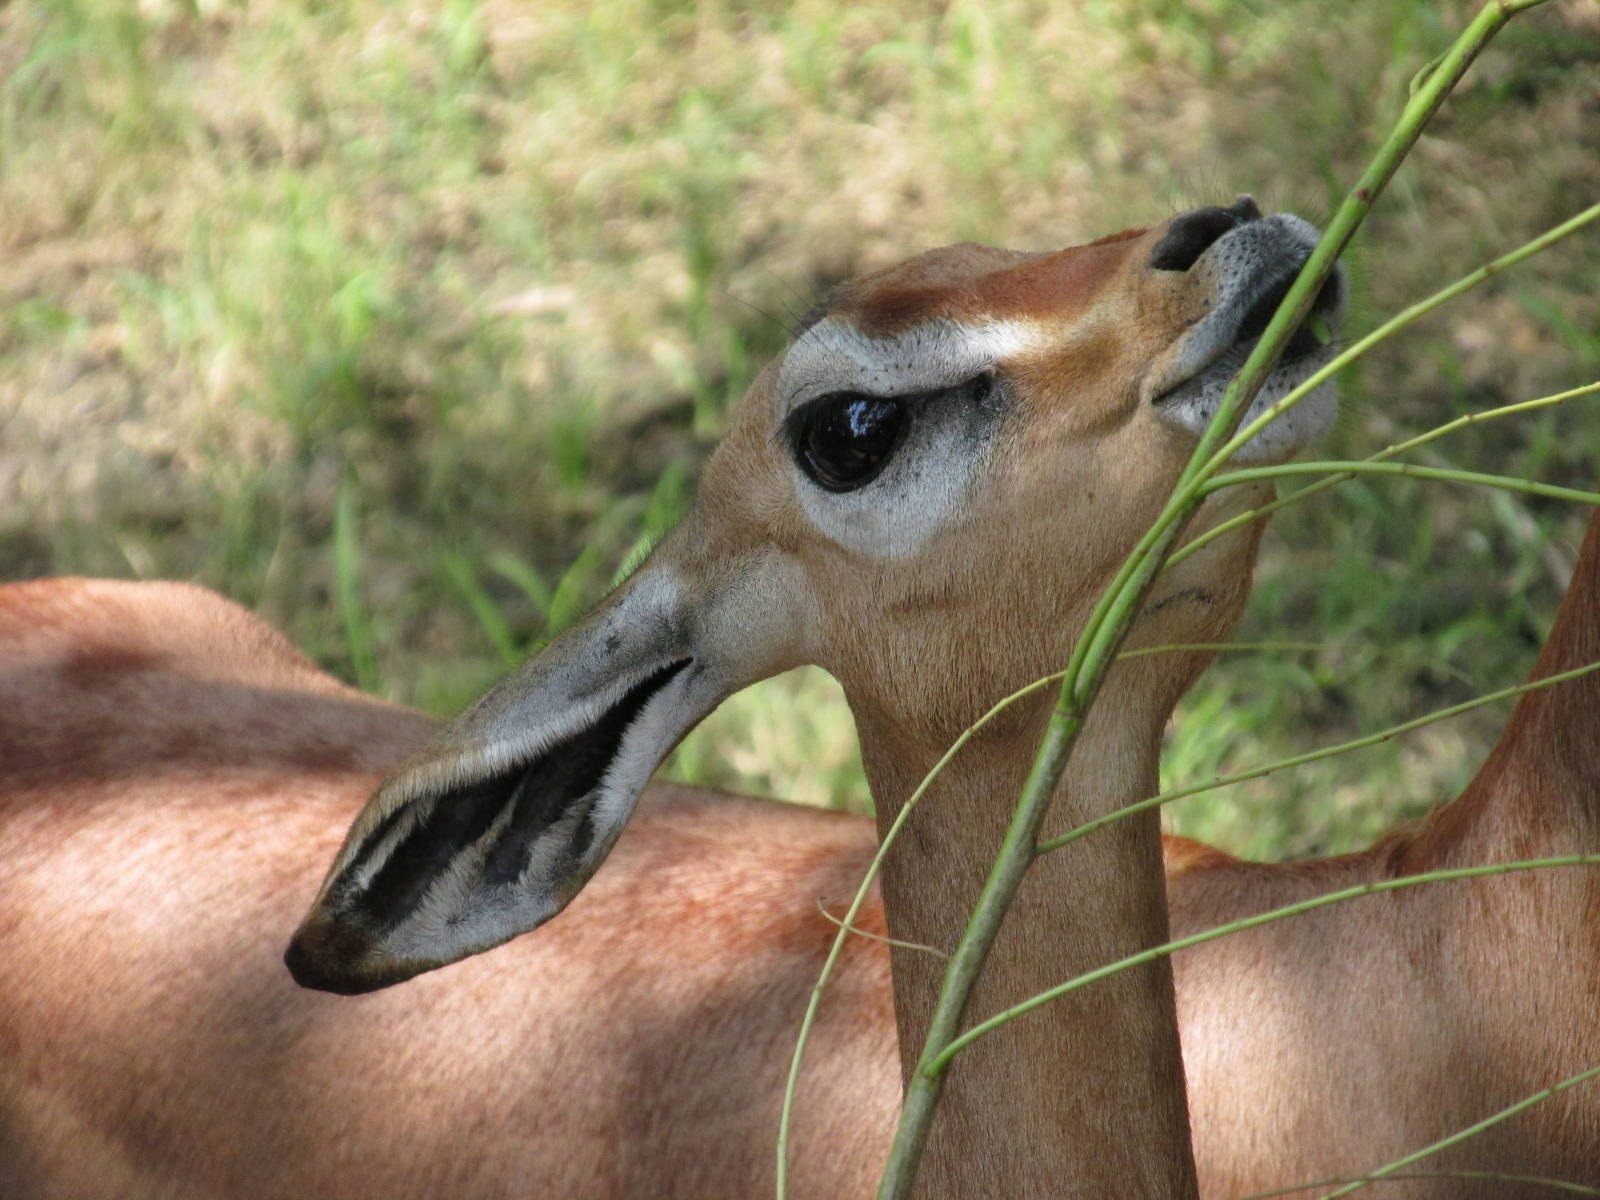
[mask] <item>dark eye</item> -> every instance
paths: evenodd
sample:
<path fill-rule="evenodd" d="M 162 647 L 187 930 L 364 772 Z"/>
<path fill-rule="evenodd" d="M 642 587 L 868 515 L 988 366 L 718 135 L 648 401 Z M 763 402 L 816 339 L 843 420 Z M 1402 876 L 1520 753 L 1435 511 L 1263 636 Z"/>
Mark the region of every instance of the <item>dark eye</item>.
<path fill-rule="evenodd" d="M 838 393 L 810 402 L 798 415 L 795 440 L 796 458 L 803 471 L 818 485 L 832 492 L 847 492 L 864 486 L 879 474 L 898 445 L 906 424 L 905 411 L 899 400 L 856 393 Z"/>

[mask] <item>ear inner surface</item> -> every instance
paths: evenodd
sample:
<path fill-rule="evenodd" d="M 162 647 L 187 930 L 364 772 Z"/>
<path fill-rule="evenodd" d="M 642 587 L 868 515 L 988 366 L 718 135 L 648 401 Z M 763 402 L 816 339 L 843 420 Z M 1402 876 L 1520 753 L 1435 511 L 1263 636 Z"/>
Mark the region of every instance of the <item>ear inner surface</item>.
<path fill-rule="evenodd" d="M 439 796 L 425 821 L 415 821 L 355 901 L 369 911 L 379 929 L 394 928 L 420 905 L 430 887 L 452 862 L 482 837 L 505 807 L 508 793 L 515 788 L 525 769 L 522 765 Z M 411 814 L 407 805 L 390 814 L 373 833 L 370 843 L 377 850 L 393 825 Z"/>
<path fill-rule="evenodd" d="M 480 882 L 493 888 L 514 885 L 528 865 L 536 841 L 564 818 L 573 817 L 561 855 L 576 869 L 591 849 L 596 835 L 589 810 L 627 732 L 648 702 L 692 661 L 685 658 L 662 667 L 633 686 L 592 724 L 545 749 L 534 759 L 437 795 L 405 833 L 365 888 L 348 897 L 348 902 L 364 911 L 375 932 L 393 930 L 419 909 L 434 884 L 487 835 L 494 838 L 483 854 Z M 396 822 L 414 810 L 406 804 L 377 826 L 367 842 L 377 853 Z M 348 869 L 352 874 L 362 861 L 359 857 Z"/>
<path fill-rule="evenodd" d="M 620 747 L 624 735 L 650 698 L 689 664 L 687 659 L 667 665 L 633 687 L 590 728 L 545 752 L 523 773 L 508 826 L 486 856 L 484 881 L 492 886 L 514 883 L 528 862 L 533 841 L 571 811 L 571 805 L 587 798 L 589 803 L 573 830 L 567 856 L 579 863 L 592 845 L 595 830 L 587 808 Z"/>

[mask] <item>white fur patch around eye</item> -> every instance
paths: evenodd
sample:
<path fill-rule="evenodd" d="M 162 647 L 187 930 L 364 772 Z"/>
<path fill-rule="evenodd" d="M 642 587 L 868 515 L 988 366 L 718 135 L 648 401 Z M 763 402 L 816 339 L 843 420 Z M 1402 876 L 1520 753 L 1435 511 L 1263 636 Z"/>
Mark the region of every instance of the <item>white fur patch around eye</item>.
<path fill-rule="evenodd" d="M 871 559 L 901 560 L 916 554 L 940 530 L 956 520 L 982 458 L 986 437 L 971 435 L 924 406 L 912 416 L 912 430 L 896 454 L 896 459 L 876 481 L 854 492 L 835 493 L 822 490 L 795 469 L 796 488 L 803 511 L 820 531 L 849 551 Z"/>
<path fill-rule="evenodd" d="M 813 325 L 787 350 L 778 374 L 779 420 L 810 399 L 835 391 L 857 391 L 890 397 L 954 386 L 979 373 L 1040 346 L 1043 336 L 1033 323 L 995 319 L 971 326 L 943 319 L 926 322 L 893 337 L 873 338 L 831 316 Z"/>
<path fill-rule="evenodd" d="M 908 401 L 909 432 L 882 475 L 856 492 L 826 492 L 794 468 L 795 487 L 804 513 L 819 530 L 849 551 L 874 559 L 903 559 L 917 553 L 934 534 L 957 518 L 1000 412 L 997 403 L 954 405 L 929 394 L 952 388 L 1040 345 L 1043 337 L 1032 323 L 994 320 L 971 326 L 943 320 L 926 322 L 892 338 L 873 338 L 829 317 L 813 326 L 789 349 L 779 373 L 780 421 L 802 404 L 833 392 L 860 392 L 872 395 L 917 397 Z"/>

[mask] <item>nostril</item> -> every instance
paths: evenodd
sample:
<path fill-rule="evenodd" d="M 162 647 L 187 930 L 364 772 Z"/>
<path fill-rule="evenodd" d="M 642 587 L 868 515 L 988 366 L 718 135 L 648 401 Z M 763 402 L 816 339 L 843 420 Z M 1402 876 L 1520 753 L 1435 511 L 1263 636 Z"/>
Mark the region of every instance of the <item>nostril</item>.
<path fill-rule="evenodd" d="M 1201 208 L 1179 216 L 1172 221 L 1166 234 L 1155 246 L 1150 256 L 1153 269 L 1180 272 L 1189 270 L 1203 253 L 1225 233 L 1237 226 L 1260 218 L 1261 212 L 1251 197 L 1242 196 L 1231 206 Z"/>
<path fill-rule="evenodd" d="M 1262 213 L 1251 195 L 1245 194 L 1237 197 L 1235 203 L 1226 210 L 1238 216 L 1239 223 L 1243 223 L 1261 219 Z"/>

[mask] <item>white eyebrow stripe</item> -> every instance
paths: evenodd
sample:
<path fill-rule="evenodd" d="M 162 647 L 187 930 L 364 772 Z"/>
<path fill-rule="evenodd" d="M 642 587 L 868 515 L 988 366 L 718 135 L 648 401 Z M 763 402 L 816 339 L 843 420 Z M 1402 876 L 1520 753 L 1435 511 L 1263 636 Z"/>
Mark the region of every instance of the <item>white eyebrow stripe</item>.
<path fill-rule="evenodd" d="M 831 316 L 812 325 L 789 349 L 780 368 L 777 387 L 783 416 L 813 397 L 832 391 L 853 390 L 890 395 L 929 391 L 955 385 L 988 368 L 1036 347 L 1041 339 L 1035 323 L 992 319 L 973 326 L 943 319 L 924 322 L 892 337 L 874 338 Z"/>

